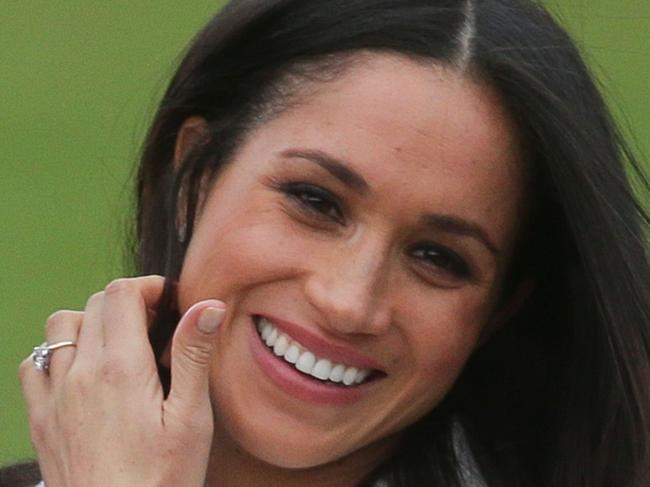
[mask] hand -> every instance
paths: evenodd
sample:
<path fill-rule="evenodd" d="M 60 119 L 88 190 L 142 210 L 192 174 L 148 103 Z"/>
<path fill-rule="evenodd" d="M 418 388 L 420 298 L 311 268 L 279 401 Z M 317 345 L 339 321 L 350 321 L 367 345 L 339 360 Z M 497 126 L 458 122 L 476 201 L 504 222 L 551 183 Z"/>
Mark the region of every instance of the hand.
<path fill-rule="evenodd" d="M 148 317 L 162 294 L 164 279 L 158 276 L 116 280 L 89 299 L 84 312 L 58 311 L 47 320 L 46 333 L 48 343 L 66 340 L 76 341 L 77 346 L 60 348 L 52 353 L 49 373 L 35 369 L 30 357 L 20 365 L 20 377 L 27 404 L 32 439 L 44 479 L 49 487 L 152 486 L 203 486 L 212 438 L 213 422 L 208 387 L 209 362 L 214 350 L 216 328 L 224 316 L 224 303 L 214 300 L 201 301 L 190 308 L 181 319 L 172 340 L 170 393 L 165 401 L 157 373 L 154 356 L 147 337 Z M 200 331 L 210 326 L 215 329 L 210 333 Z"/>

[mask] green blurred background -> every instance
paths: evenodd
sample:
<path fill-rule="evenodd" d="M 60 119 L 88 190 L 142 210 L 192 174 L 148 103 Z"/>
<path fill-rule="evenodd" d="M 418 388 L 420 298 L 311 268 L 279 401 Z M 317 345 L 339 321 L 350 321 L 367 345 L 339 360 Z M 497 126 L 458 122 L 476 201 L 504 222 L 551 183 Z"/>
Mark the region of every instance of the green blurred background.
<path fill-rule="evenodd" d="M 102 288 L 111 279 L 123 274 L 125 228 L 131 216 L 132 175 L 140 144 L 157 101 L 186 44 L 224 1 L 179 1 L 7 0 L 0 2 L 0 145 L 2 216 L 0 302 L 0 464 L 33 456 L 24 407 L 16 372 L 19 363 L 43 337 L 43 323 L 50 313 L 59 308 L 81 309 L 90 294 Z M 647 87 L 650 76 L 650 0 L 550 0 L 545 2 L 571 31 L 603 84 L 609 103 L 644 160 L 650 149 L 650 93 Z"/>

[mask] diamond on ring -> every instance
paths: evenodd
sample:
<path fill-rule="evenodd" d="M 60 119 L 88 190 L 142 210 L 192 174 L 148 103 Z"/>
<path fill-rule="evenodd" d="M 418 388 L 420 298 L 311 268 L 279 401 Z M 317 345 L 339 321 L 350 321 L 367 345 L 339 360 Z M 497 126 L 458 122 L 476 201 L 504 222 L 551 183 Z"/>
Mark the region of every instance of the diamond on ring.
<path fill-rule="evenodd" d="M 41 345 L 33 348 L 33 361 L 34 367 L 38 370 L 47 370 L 49 367 L 49 361 L 50 351 L 47 347 L 47 342 L 45 342 Z"/>
<path fill-rule="evenodd" d="M 32 358 L 34 367 L 38 370 L 43 371 L 47 371 L 49 368 L 51 352 L 57 349 L 68 346 L 76 347 L 76 343 L 68 340 L 49 344 L 46 341 L 39 346 L 33 348 Z"/>

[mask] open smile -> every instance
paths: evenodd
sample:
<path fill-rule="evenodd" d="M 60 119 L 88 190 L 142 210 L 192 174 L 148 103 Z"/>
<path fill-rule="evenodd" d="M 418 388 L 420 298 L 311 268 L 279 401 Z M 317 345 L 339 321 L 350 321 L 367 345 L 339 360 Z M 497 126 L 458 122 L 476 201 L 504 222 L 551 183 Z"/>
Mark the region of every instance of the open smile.
<path fill-rule="evenodd" d="M 281 388 L 293 396 L 312 402 L 331 404 L 348 404 L 359 399 L 374 386 L 376 382 L 386 376 L 383 371 L 366 367 L 361 367 L 356 363 L 344 363 L 328 357 L 320 351 L 315 353 L 279 327 L 269 318 L 256 315 L 252 319 L 251 347 L 256 360 L 268 377 Z"/>

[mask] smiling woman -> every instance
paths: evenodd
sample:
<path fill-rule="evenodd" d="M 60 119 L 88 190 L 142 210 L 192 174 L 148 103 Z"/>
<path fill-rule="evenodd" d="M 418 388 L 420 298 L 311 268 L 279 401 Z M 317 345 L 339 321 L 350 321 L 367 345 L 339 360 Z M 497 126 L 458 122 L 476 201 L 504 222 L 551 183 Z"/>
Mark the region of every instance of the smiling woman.
<path fill-rule="evenodd" d="M 319 91 L 249 133 L 210 190 L 197 216 L 178 284 L 178 302 L 181 313 L 196 302 L 215 296 L 229 304 L 229 313 L 218 339 L 218 352 L 211 364 L 213 401 L 223 413 L 219 426 L 248 452 L 271 464 L 294 468 L 312 467 L 349 456 L 372 466 L 378 451 L 389 452 L 397 441 L 395 435 L 438 404 L 454 382 L 488 322 L 498 320 L 495 305 L 512 254 L 524 200 L 516 129 L 490 88 L 449 69 L 419 64 L 397 54 L 357 53 L 350 68 L 336 80 L 319 84 Z M 185 130 L 206 130 L 207 123 L 192 119 L 181 129 L 182 143 Z M 268 331 L 264 347 L 255 328 L 255 317 L 260 317 Z M 459 223 L 455 226 L 430 225 L 446 218 Z M 289 352 L 284 342 L 296 345 L 297 351 Z M 334 364 L 341 366 L 329 380 Z"/>
<path fill-rule="evenodd" d="M 35 370 L 29 358 L 20 367 L 39 468 L 49 487 L 73 485 L 491 486 L 626 487 L 643 486 L 648 449 L 650 277 L 642 234 L 646 217 L 634 199 L 624 172 L 625 161 L 636 167 L 616 132 L 600 96 L 570 39 L 541 8 L 526 1 L 359 0 L 340 2 L 279 0 L 231 2 L 195 39 L 165 94 L 145 145 L 138 180 L 138 236 L 134 253 L 142 277 L 118 280 L 90 298 L 84 312 L 59 312 L 48 320 L 47 343 L 75 342 L 43 354 L 47 370 Z"/>

